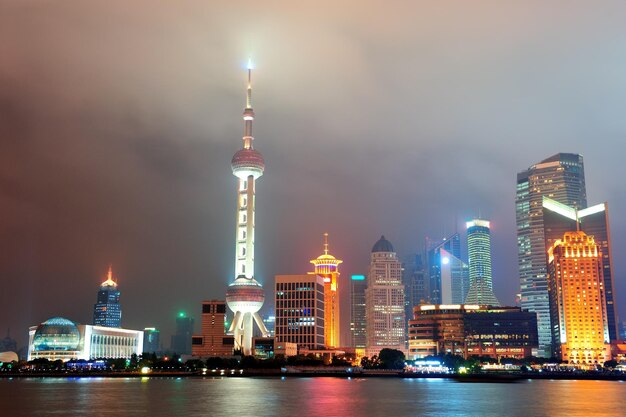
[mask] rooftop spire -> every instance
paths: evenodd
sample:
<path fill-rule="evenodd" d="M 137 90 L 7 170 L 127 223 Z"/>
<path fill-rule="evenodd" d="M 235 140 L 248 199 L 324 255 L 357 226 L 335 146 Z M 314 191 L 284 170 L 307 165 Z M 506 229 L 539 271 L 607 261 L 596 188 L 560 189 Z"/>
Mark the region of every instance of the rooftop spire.
<path fill-rule="evenodd" d="M 326 231 L 324 234 L 324 254 L 327 255 L 328 255 L 328 234 Z"/>
<path fill-rule="evenodd" d="M 113 280 L 112 269 L 112 265 L 109 265 L 109 267 L 107 275 L 107 280 L 102 283 L 101 286 L 117 286 L 117 283 Z"/>

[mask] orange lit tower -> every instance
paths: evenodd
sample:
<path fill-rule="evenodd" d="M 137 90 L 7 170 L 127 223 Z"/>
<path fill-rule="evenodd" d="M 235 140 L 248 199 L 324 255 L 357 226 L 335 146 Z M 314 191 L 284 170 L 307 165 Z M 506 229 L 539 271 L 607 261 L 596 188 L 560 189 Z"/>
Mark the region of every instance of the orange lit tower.
<path fill-rule="evenodd" d="M 328 233 L 324 233 L 324 253 L 315 259 L 310 261 L 314 265 L 315 269 L 313 273 L 323 278 L 324 286 L 324 304 L 325 308 L 324 315 L 324 338 L 326 347 L 338 347 L 340 340 L 340 313 L 339 300 L 338 279 L 340 274 L 337 266 L 343 262 L 328 253 Z"/>
<path fill-rule="evenodd" d="M 548 250 L 548 287 L 552 328 L 552 337 L 554 355 L 569 363 L 587 365 L 601 364 L 610 358 L 610 345 L 605 295 L 602 255 L 600 248 L 595 242 L 594 238 L 581 231 L 566 232 L 561 240 L 557 240 Z"/>
<path fill-rule="evenodd" d="M 269 334 L 258 313 L 264 302 L 264 289 L 254 278 L 255 181 L 263 175 L 265 164 L 261 153 L 253 148 L 252 124 L 255 115 L 252 106 L 251 99 L 252 87 L 251 83 L 252 63 L 249 61 L 246 107 L 243 114 L 244 125 L 243 148 L 237 151 L 232 159 L 231 165 L 233 174 L 238 178 L 237 204 L 235 274 L 237 279 L 229 285 L 226 294 L 226 303 L 235 314 L 228 334 L 234 334 L 235 349 L 241 350 L 244 355 L 252 355 L 253 320 L 266 338 Z"/>

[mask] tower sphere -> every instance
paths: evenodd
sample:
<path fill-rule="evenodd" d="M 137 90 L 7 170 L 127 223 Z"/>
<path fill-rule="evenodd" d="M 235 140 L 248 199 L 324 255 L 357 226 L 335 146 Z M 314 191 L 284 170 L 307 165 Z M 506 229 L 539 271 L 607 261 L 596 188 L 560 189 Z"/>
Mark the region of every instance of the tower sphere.
<path fill-rule="evenodd" d="M 263 288 L 261 286 L 256 280 L 243 277 L 238 277 L 234 282 L 230 284 L 226 292 L 226 300 L 229 307 L 232 311 L 246 313 L 248 312 L 255 313 L 259 311 L 263 305 L 265 297 Z"/>
<path fill-rule="evenodd" d="M 245 149 L 245 148 L 237 151 L 233 157 L 231 163 L 232 170 L 234 175 L 241 179 L 245 179 L 252 174 L 255 180 L 262 175 L 265 167 L 265 163 L 262 154 L 258 151 L 254 149 Z"/>

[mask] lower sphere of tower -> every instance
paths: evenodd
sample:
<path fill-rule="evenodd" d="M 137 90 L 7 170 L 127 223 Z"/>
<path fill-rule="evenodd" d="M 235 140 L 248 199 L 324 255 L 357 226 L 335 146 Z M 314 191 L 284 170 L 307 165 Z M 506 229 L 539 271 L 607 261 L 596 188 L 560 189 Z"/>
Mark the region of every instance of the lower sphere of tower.
<path fill-rule="evenodd" d="M 264 290 L 256 280 L 244 278 L 237 278 L 228 288 L 226 292 L 226 300 L 229 307 L 232 311 L 239 311 L 243 313 L 249 312 L 254 313 L 259 311 L 263 305 L 265 297 Z"/>

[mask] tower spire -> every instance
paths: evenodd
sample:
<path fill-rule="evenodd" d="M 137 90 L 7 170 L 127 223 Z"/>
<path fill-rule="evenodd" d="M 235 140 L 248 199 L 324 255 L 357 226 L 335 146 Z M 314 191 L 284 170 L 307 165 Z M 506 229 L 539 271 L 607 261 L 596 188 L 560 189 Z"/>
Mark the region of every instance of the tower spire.
<path fill-rule="evenodd" d="M 328 255 L 328 234 L 326 231 L 324 234 L 324 254 L 327 255 Z"/>
<path fill-rule="evenodd" d="M 251 101 L 252 99 L 252 86 L 251 79 L 252 69 L 254 68 L 253 63 L 251 59 L 250 60 L 249 58 L 247 67 L 248 73 L 248 78 L 247 95 L 246 108 L 251 109 L 252 107 Z"/>
<path fill-rule="evenodd" d="M 254 139 L 252 135 L 252 123 L 254 119 L 255 114 L 252 108 L 252 84 L 251 79 L 252 75 L 253 64 L 251 59 L 249 59 L 247 67 L 248 76 L 246 102 L 246 107 L 243 114 L 244 126 L 243 149 L 252 149 L 253 147 L 252 143 Z"/>

